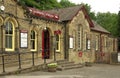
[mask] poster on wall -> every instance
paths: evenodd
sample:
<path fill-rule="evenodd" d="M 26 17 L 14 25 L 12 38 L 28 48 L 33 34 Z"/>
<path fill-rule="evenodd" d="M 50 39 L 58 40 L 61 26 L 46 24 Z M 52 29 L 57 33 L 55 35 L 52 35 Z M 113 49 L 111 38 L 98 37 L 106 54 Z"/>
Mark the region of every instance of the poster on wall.
<path fill-rule="evenodd" d="M 69 40 L 69 48 L 73 48 L 73 37 L 70 37 Z"/>
<path fill-rule="evenodd" d="M 20 33 L 20 47 L 23 48 L 27 48 L 28 46 L 28 39 L 27 41 L 28 37 L 27 39 L 28 35 L 27 30 L 21 30 Z"/>

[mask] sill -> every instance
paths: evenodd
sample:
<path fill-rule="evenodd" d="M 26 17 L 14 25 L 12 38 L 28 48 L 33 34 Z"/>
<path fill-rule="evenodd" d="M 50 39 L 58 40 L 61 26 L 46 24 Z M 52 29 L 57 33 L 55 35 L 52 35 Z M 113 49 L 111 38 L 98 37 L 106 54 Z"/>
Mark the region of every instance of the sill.
<path fill-rule="evenodd" d="M 58 53 L 60 53 L 60 51 L 55 51 Z"/>
<path fill-rule="evenodd" d="M 30 51 L 34 52 L 38 50 L 30 50 Z"/>
<path fill-rule="evenodd" d="M 5 49 L 5 51 L 9 51 L 13 52 L 15 50 L 13 49 Z"/>

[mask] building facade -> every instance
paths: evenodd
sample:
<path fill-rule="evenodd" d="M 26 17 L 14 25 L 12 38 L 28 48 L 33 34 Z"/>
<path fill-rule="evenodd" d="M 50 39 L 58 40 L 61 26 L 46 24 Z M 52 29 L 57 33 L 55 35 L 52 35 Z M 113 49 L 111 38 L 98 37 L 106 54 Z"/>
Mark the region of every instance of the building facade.
<path fill-rule="evenodd" d="M 95 62 L 101 62 L 110 63 L 110 53 L 113 52 L 117 52 L 117 39 L 112 37 L 110 37 L 110 32 L 109 32 L 90 19 L 84 6 L 85 5 L 80 5 L 72 7 L 67 8 L 50 10 L 46 11 L 41 11 L 37 9 L 23 6 L 19 4 L 20 3 L 15 0 L 2 0 L 0 3 L 1 12 L 0 13 L 0 39 L 0 48 L 1 52 L 7 52 L 11 53 L 16 52 L 34 52 L 36 53 L 36 57 L 40 57 L 43 59 L 51 59 L 62 60 L 66 59 L 71 61 L 75 61 L 76 63 Z"/>

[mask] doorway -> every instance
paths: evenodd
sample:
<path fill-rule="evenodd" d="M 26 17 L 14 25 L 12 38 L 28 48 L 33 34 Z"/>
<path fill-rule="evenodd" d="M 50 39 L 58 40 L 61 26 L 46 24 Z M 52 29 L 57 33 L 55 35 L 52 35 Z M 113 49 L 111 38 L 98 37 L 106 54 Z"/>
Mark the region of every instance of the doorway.
<path fill-rule="evenodd" d="M 42 58 L 45 59 L 49 59 L 50 57 L 50 34 L 48 30 L 48 29 L 44 30 L 42 32 Z"/>

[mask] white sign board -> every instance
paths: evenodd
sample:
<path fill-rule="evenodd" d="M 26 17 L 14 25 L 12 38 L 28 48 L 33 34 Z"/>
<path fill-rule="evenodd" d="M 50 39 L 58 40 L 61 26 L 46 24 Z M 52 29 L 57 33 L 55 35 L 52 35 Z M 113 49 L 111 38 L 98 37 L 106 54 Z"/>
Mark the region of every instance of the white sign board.
<path fill-rule="evenodd" d="M 27 38 L 28 40 L 27 36 L 28 34 L 26 30 L 21 30 L 20 36 L 21 42 L 21 48 L 27 48 L 28 47 L 27 43 L 28 45 L 27 41 L 28 42 Z"/>
<path fill-rule="evenodd" d="M 120 53 L 118 53 L 118 62 L 120 62 Z"/>
<path fill-rule="evenodd" d="M 70 37 L 69 40 L 69 48 L 73 48 L 73 37 Z"/>

